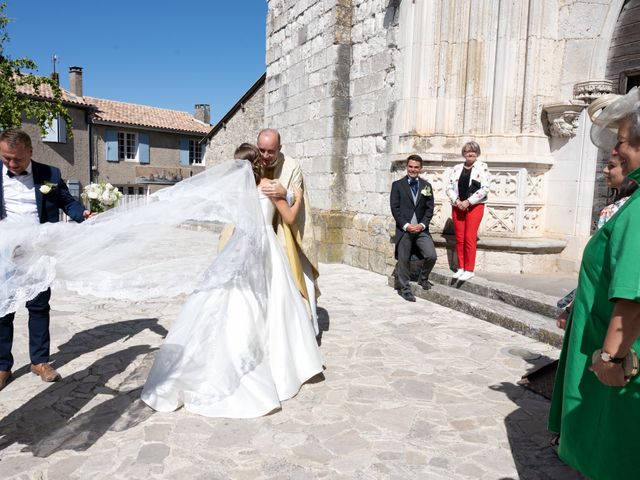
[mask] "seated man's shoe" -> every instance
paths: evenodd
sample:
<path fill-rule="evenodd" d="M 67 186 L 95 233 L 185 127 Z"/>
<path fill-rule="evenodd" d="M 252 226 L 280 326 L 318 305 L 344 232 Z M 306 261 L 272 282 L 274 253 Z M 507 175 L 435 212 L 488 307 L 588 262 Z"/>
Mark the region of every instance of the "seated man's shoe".
<path fill-rule="evenodd" d="M 2 390 L 9 382 L 11 378 L 11 372 L 9 371 L 0 371 L 0 390 Z"/>
<path fill-rule="evenodd" d="M 56 370 L 47 363 L 42 363 L 33 365 L 31 365 L 31 371 L 35 374 L 39 375 L 42 380 L 46 382 L 54 382 L 60 380 L 61 376 Z"/>
<path fill-rule="evenodd" d="M 416 302 L 416 298 L 413 293 L 409 290 L 399 290 L 398 292 L 401 297 L 407 301 L 412 302 Z"/>
<path fill-rule="evenodd" d="M 433 286 L 433 285 L 430 281 L 426 280 L 424 281 L 419 282 L 419 284 L 422 288 L 424 290 L 430 290 Z"/>

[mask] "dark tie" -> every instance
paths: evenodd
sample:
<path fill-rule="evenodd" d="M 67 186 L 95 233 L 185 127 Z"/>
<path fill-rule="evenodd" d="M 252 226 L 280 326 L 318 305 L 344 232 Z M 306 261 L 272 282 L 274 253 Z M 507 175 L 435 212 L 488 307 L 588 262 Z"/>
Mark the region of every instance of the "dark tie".
<path fill-rule="evenodd" d="M 27 171 L 23 171 L 17 174 L 12 173 L 14 172 L 8 171 L 7 170 L 7 174 L 9 178 L 12 178 L 16 176 L 28 175 L 29 174 Z"/>
<path fill-rule="evenodd" d="M 416 195 L 418 190 L 418 180 L 416 179 L 410 179 L 409 182 L 409 184 L 413 193 L 413 195 Z"/>

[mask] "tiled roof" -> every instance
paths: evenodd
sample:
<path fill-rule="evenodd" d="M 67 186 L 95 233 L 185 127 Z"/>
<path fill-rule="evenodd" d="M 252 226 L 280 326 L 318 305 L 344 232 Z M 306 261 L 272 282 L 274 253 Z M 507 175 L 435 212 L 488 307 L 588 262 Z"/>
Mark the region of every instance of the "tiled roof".
<path fill-rule="evenodd" d="M 171 130 L 205 135 L 211 130 L 211 126 L 195 119 L 190 113 L 173 110 L 96 98 L 84 96 L 85 101 L 96 106 L 95 121 L 135 126 L 155 128 L 166 130 Z"/>
<path fill-rule="evenodd" d="M 48 84 L 41 84 L 37 93 L 31 85 L 21 85 L 17 87 L 17 92 L 21 94 L 48 100 L 53 100 L 54 96 L 51 86 Z M 61 87 L 63 103 L 65 103 L 87 107 L 92 106 L 81 97 L 77 96 L 66 90 Z"/>

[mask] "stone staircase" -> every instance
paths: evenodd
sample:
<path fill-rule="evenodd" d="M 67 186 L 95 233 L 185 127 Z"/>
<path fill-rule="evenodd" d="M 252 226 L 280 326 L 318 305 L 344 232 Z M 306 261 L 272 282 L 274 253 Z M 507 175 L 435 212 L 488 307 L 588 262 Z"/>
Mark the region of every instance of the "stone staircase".
<path fill-rule="evenodd" d="M 426 291 L 412 281 L 411 288 L 415 296 L 473 316 L 529 337 L 560 348 L 562 344 L 562 331 L 556 327 L 555 320 L 560 310 L 556 306 L 557 298 L 538 292 L 505 284 L 487 280 L 477 276 L 467 281 L 459 281 L 452 278 L 452 271 L 435 267 L 430 276 L 433 287 Z M 394 287 L 394 276 L 389 276 L 389 285 Z"/>

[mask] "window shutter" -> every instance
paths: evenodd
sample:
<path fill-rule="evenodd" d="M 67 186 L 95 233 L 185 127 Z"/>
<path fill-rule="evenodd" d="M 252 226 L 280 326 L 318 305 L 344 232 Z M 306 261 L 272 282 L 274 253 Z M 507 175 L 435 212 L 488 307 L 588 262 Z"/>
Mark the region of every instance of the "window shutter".
<path fill-rule="evenodd" d="M 149 133 L 138 133 L 138 156 L 140 164 L 149 164 L 150 162 Z"/>
<path fill-rule="evenodd" d="M 65 120 L 61 117 L 59 115 L 57 119 L 58 123 L 58 141 L 61 143 L 66 143 L 67 141 L 67 126 Z"/>
<path fill-rule="evenodd" d="M 180 137 L 180 165 L 187 166 L 189 165 L 189 142 L 188 138 L 184 137 Z"/>
<path fill-rule="evenodd" d="M 112 129 L 106 129 L 105 132 L 106 158 L 107 161 L 114 162 L 118 162 L 118 144 L 117 131 Z"/>

